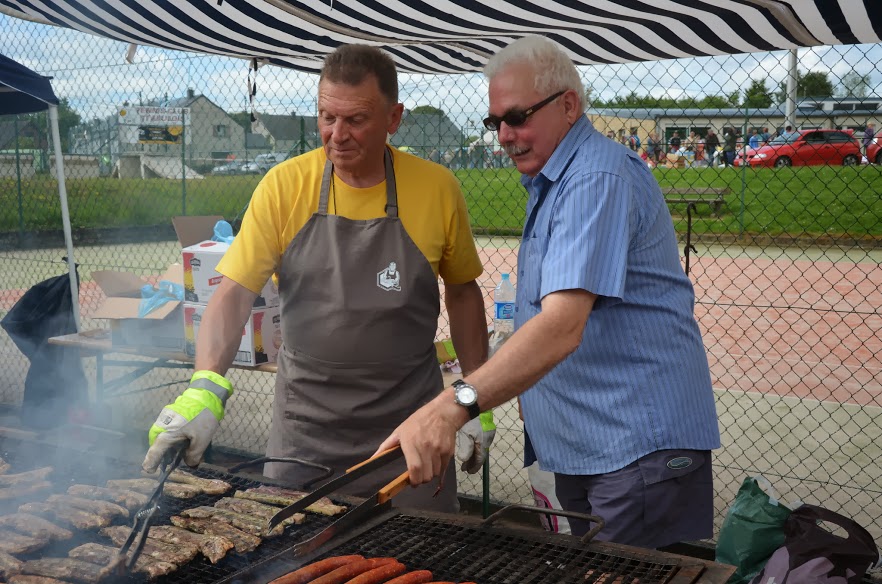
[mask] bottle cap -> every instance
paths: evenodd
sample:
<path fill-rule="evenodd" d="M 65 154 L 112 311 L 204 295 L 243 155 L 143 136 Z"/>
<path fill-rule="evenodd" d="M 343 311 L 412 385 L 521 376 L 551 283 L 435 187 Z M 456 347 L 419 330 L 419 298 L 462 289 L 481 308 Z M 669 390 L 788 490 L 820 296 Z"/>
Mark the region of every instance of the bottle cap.
<path fill-rule="evenodd" d="M 509 273 L 502 273 L 501 276 L 502 280 L 508 280 L 510 276 Z"/>

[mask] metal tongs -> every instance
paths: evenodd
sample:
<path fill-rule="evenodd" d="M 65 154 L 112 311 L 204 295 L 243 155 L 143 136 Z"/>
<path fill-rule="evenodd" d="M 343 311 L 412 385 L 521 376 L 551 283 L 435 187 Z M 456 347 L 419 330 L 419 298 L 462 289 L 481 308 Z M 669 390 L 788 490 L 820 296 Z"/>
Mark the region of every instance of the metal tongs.
<path fill-rule="evenodd" d="M 150 525 L 155 514 L 160 510 L 159 501 L 163 491 L 164 485 L 172 472 L 177 469 L 181 462 L 186 445 L 182 445 L 167 452 L 159 466 L 161 473 L 156 487 L 147 502 L 135 515 L 131 531 L 108 569 L 113 573 L 122 576 L 131 572 L 133 566 L 140 555 L 145 545 Z"/>
<path fill-rule="evenodd" d="M 345 485 L 403 456 L 401 448 L 396 446 L 349 469 L 342 475 L 313 491 L 289 506 L 276 513 L 270 520 L 267 527 L 267 533 L 296 513 L 305 510 L 308 506 Z M 344 528 L 353 523 L 377 506 L 385 503 L 404 489 L 409 484 L 409 473 L 405 469 L 403 473 L 313 537 L 295 546 L 292 550 L 295 557 L 304 555 L 313 551 Z"/>

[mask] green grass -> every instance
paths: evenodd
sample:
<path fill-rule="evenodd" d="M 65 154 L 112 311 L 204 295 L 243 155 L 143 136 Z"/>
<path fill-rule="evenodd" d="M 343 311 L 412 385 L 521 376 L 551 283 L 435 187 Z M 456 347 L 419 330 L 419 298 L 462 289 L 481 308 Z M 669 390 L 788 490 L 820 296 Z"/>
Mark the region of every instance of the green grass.
<path fill-rule="evenodd" d="M 706 206 L 700 206 L 693 215 L 693 231 L 697 233 L 782 235 L 815 237 L 824 235 L 860 238 L 882 236 L 882 166 L 863 167 L 813 167 L 770 169 L 658 169 L 653 172 L 663 187 L 727 187 L 731 190 L 719 218 Z M 186 181 L 186 197 L 180 181 L 157 179 L 69 179 L 66 184 L 73 227 L 80 228 L 169 225 L 171 217 L 185 213 L 189 215 L 218 214 L 233 219 L 240 216 L 259 180 L 257 176 L 210 176 L 203 179 Z M 527 196 L 514 169 L 475 170 L 456 171 L 462 184 L 476 233 L 519 234 L 523 224 Z M 0 178 L 0 232 L 56 230 L 62 225 L 56 182 L 46 176 L 23 181 L 20 187 L 15 179 Z M 685 205 L 673 204 L 671 211 L 678 229 L 685 230 Z"/>

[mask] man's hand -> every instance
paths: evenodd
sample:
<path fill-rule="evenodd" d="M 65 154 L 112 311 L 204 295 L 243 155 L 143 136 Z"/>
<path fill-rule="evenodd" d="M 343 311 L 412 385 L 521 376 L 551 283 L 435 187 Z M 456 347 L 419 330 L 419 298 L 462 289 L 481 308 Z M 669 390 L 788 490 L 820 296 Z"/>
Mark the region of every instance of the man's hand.
<path fill-rule="evenodd" d="M 493 411 L 483 412 L 478 418 L 469 421 L 456 433 L 456 459 L 461 462 L 461 470 L 473 474 L 481 470 L 487 452 L 495 436 L 496 426 L 493 420 Z"/>
<path fill-rule="evenodd" d="M 433 478 L 441 475 L 442 470 L 446 469 L 455 450 L 455 434 L 467 419 L 466 409 L 454 402 L 452 390 L 448 388 L 433 400 L 418 410 L 407 419 L 380 445 L 375 455 L 400 444 L 406 460 L 411 484 L 415 486 L 430 482 Z"/>
<path fill-rule="evenodd" d="M 219 425 L 224 416 L 224 407 L 227 399 L 233 392 L 232 386 L 228 380 L 214 371 L 195 371 L 188 388 L 174 403 L 163 408 L 149 432 L 150 446 L 142 466 L 146 472 L 154 472 L 170 449 L 179 445 L 186 446 L 183 460 L 190 467 L 198 466 Z"/>

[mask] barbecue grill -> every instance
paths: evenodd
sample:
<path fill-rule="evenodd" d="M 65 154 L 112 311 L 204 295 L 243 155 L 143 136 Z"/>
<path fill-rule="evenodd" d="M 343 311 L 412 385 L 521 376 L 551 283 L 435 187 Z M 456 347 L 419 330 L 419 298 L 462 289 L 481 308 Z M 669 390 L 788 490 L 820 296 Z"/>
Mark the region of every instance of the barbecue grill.
<path fill-rule="evenodd" d="M 0 456 L 12 466 L 11 472 L 22 472 L 45 466 L 52 466 L 55 470 L 49 479 L 53 484 L 51 493 L 63 493 L 73 483 L 103 486 L 108 479 L 134 478 L 141 476 L 141 465 L 128 461 L 106 457 L 95 451 L 87 452 L 64 447 L 43 441 L 14 439 L 0 435 Z M 307 512 L 307 520 L 300 525 L 289 525 L 281 536 L 265 539 L 257 549 L 247 554 L 230 553 L 216 564 L 212 564 L 201 555 L 166 576 L 150 581 L 158 584 L 209 583 L 215 582 L 276 554 L 317 533 L 332 522 L 334 518 Z M 232 496 L 232 490 L 225 495 L 200 495 L 191 499 L 178 499 L 162 496 L 159 509 L 152 521 L 152 525 L 170 525 L 170 517 L 190 508 L 213 504 L 223 496 Z M 70 541 L 54 542 L 39 551 L 19 559 L 26 560 L 47 557 L 67 557 L 67 552 L 74 547 L 90 542 L 112 545 L 109 540 L 94 532 L 78 530 Z M 202 464 L 198 469 L 186 469 L 196 476 L 224 480 L 239 490 L 266 485 L 280 485 L 266 477 L 256 481 L 249 473 L 231 474 L 211 465 Z M 14 512 L 24 499 L 13 501 L 0 501 L 0 515 Z M 130 573 L 122 582 L 140 584 L 147 581 L 146 575 Z M 51 492 L 44 492 L 34 496 L 31 500 L 44 500 Z M 335 497 L 335 502 L 351 505 L 351 499 Z M 130 527 L 131 519 L 123 524 Z"/>
<path fill-rule="evenodd" d="M 333 556 L 361 554 L 367 557 L 395 557 L 411 570 L 427 569 L 433 572 L 434 579 L 455 582 L 474 581 L 480 584 L 557 584 L 578 583 L 618 584 L 723 584 L 734 571 L 733 567 L 676 555 L 598 542 L 583 543 L 579 537 L 547 534 L 525 528 L 499 527 L 489 519 L 483 522 L 475 518 L 394 509 L 387 503 L 377 508 L 374 515 L 352 531 L 332 540 L 311 554 L 300 558 L 291 557 L 290 550 L 275 555 L 226 578 L 217 584 L 262 584 L 312 562 Z M 514 505 L 502 511 L 518 509 L 541 510 Z"/>
<path fill-rule="evenodd" d="M 584 543 L 578 537 L 548 534 L 531 529 L 500 525 L 492 517 L 487 523 L 475 518 L 396 509 L 388 502 L 377 507 L 364 521 L 341 533 L 307 556 L 295 557 L 291 549 L 298 543 L 312 537 L 338 518 L 309 513 L 304 524 L 288 526 L 282 536 L 267 539 L 251 554 L 231 553 L 215 565 L 200 556 L 168 575 L 152 581 L 158 584 L 196 583 L 207 584 L 262 584 L 314 561 L 331 556 L 359 553 L 368 556 L 393 556 L 412 569 L 431 569 L 438 580 L 474 581 L 480 584 L 563 584 L 570 583 L 625 584 L 721 584 L 727 580 L 734 568 L 692 558 L 599 542 Z M 75 450 L 50 442 L 5 437 L 0 432 L 0 454 L 17 473 L 48 465 L 54 467 L 52 492 L 64 492 L 71 483 L 102 485 L 107 479 L 139 477 L 140 465 L 121 458 L 106 457 L 105 452 Z M 236 490 L 280 483 L 248 473 L 234 474 L 208 464 L 188 470 L 199 477 L 227 480 Z M 184 500 L 162 497 L 154 525 L 170 524 L 169 517 L 185 509 L 215 503 L 221 496 L 202 495 Z M 79 531 L 71 541 L 55 543 L 24 559 L 67 556 L 67 550 L 87 542 L 110 543 L 94 532 Z M 121 580 L 130 584 L 147 582 L 144 575 L 132 574 Z M 0 502 L 0 514 L 13 512 L 19 503 Z M 351 507 L 354 499 L 331 497 Z"/>

